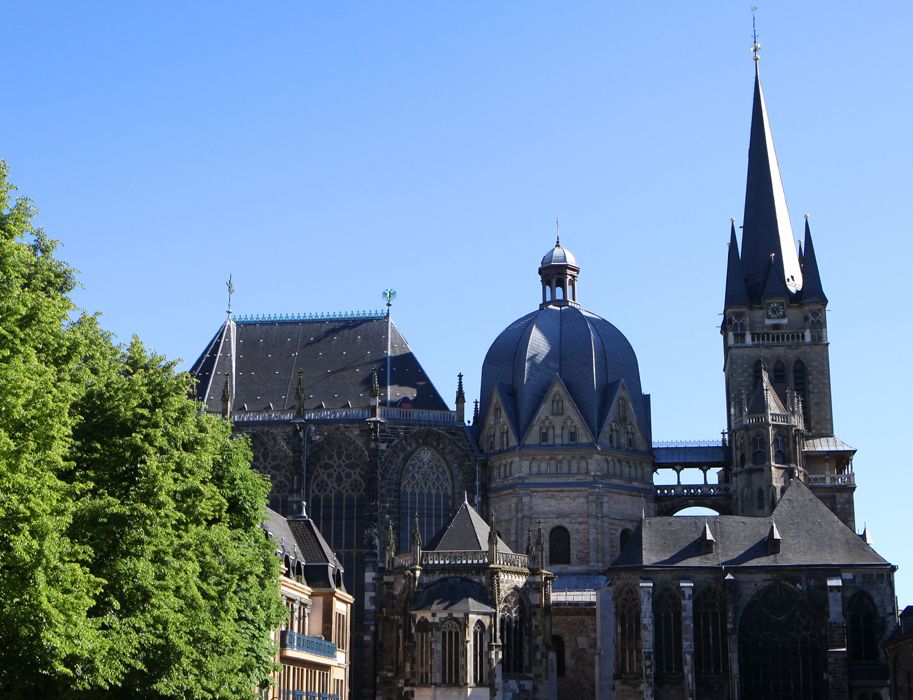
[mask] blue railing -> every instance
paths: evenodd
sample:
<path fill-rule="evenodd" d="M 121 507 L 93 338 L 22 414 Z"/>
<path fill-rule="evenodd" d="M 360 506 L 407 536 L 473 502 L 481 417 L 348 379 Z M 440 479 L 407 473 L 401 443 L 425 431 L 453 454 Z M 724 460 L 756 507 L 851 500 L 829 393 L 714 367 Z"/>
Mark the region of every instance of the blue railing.
<path fill-rule="evenodd" d="M 280 693 L 281 700 L 339 700 L 339 695 L 335 693 L 319 693 L 315 691 L 291 690 L 285 690 Z"/>
<path fill-rule="evenodd" d="M 237 323 L 282 322 L 294 322 L 320 320 L 332 321 L 339 320 L 357 320 L 386 318 L 386 312 L 378 310 L 364 310 L 360 311 L 340 311 L 328 312 L 272 314 L 259 314 L 237 315 L 232 318 Z"/>
<path fill-rule="evenodd" d="M 286 630 L 283 630 L 280 636 L 280 646 L 285 649 L 310 653 L 331 658 L 335 658 L 337 649 L 336 643 L 330 642 L 323 639 Z"/>

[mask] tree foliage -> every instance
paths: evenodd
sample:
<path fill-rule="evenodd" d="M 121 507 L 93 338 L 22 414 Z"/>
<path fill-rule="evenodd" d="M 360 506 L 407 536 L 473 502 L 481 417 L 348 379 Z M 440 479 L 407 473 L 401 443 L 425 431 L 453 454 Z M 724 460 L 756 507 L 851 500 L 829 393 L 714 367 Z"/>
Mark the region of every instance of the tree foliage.
<path fill-rule="evenodd" d="M 268 484 L 251 469 L 248 444 L 232 437 L 228 422 L 205 414 L 189 399 L 190 379 L 136 340 L 118 347 L 91 316 L 77 317 L 68 295 L 76 284 L 72 270 L 54 257 L 54 244 L 33 223 L 34 209 L 26 199 L 13 199 L 5 165 L 0 161 L 0 691 L 16 697 L 244 698 L 268 674 L 272 661 L 270 634 L 282 615 L 277 583 L 278 563 L 261 529 Z"/>

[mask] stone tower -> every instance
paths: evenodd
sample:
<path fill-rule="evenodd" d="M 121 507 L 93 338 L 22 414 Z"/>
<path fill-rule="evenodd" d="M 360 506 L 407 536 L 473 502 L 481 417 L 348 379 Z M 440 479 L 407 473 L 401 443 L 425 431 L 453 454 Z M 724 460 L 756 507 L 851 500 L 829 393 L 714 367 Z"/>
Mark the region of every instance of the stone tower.
<path fill-rule="evenodd" d="M 732 487 L 735 513 L 760 516 L 771 512 L 791 479 L 800 478 L 848 525 L 854 527 L 852 460 L 854 450 L 834 437 L 825 298 L 807 216 L 803 244 L 796 248 L 762 89 L 756 56 L 754 90 L 745 203 L 740 253 L 734 222 L 731 229 L 722 328 L 729 437 L 732 451 Z"/>

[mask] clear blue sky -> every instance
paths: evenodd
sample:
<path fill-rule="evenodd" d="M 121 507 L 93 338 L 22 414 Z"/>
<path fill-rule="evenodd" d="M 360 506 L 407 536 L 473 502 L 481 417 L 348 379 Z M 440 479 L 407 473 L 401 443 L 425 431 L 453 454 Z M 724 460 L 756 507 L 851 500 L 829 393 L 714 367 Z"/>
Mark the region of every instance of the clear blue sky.
<path fill-rule="evenodd" d="M 0 28 L 4 64 L 0 151 L 21 191 L 36 200 L 45 230 L 65 243 L 60 255 L 82 272 L 77 304 L 103 314 L 103 323 L 123 340 L 135 332 L 150 346 L 188 368 L 225 317 L 225 278 L 235 275 L 235 311 L 249 313 L 379 308 L 384 287 L 398 289 L 395 319 L 444 396 L 452 401 L 457 371 L 465 373 L 470 401 L 477 395 L 483 355 L 501 328 L 539 303 L 538 261 L 553 242 L 555 216 L 561 216 L 562 240 L 581 262 L 580 301 L 625 331 L 638 354 L 644 388 L 652 394 L 655 439 L 714 438 L 725 425 L 720 322 L 729 218 L 742 216 L 752 85 L 750 3 L 579 2 L 323 3 L 297 1 L 262 3 L 7 3 Z M 808 211 L 828 297 L 835 420 L 838 435 L 857 448 L 857 520 L 868 525 L 880 553 L 901 567 L 897 581 L 901 605 L 913 603 L 913 548 L 907 543 L 913 480 L 909 464 L 911 316 L 909 306 L 913 148 L 910 125 L 912 2 L 770 2 L 758 10 L 763 82 L 794 228 Z"/>

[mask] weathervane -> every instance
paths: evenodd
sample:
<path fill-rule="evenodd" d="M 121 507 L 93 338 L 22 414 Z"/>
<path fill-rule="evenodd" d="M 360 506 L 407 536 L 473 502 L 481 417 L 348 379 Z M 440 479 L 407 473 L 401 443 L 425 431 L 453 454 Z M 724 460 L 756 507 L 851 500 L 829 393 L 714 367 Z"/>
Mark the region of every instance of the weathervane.
<path fill-rule="evenodd" d="M 752 15 L 753 37 L 752 50 L 754 54 L 754 60 L 759 62 L 759 51 L 761 46 L 757 39 L 756 22 L 756 13 L 759 7 L 755 6 L 751 6 Z"/>
<path fill-rule="evenodd" d="M 387 288 L 382 293 L 382 298 L 385 300 L 388 311 L 392 305 L 392 301 L 396 298 L 397 294 L 395 290 L 391 288 Z"/>
<path fill-rule="evenodd" d="M 230 274 L 226 284 L 228 295 L 227 315 L 231 318 L 232 312 L 232 297 L 235 290 L 232 279 L 232 275 Z"/>

